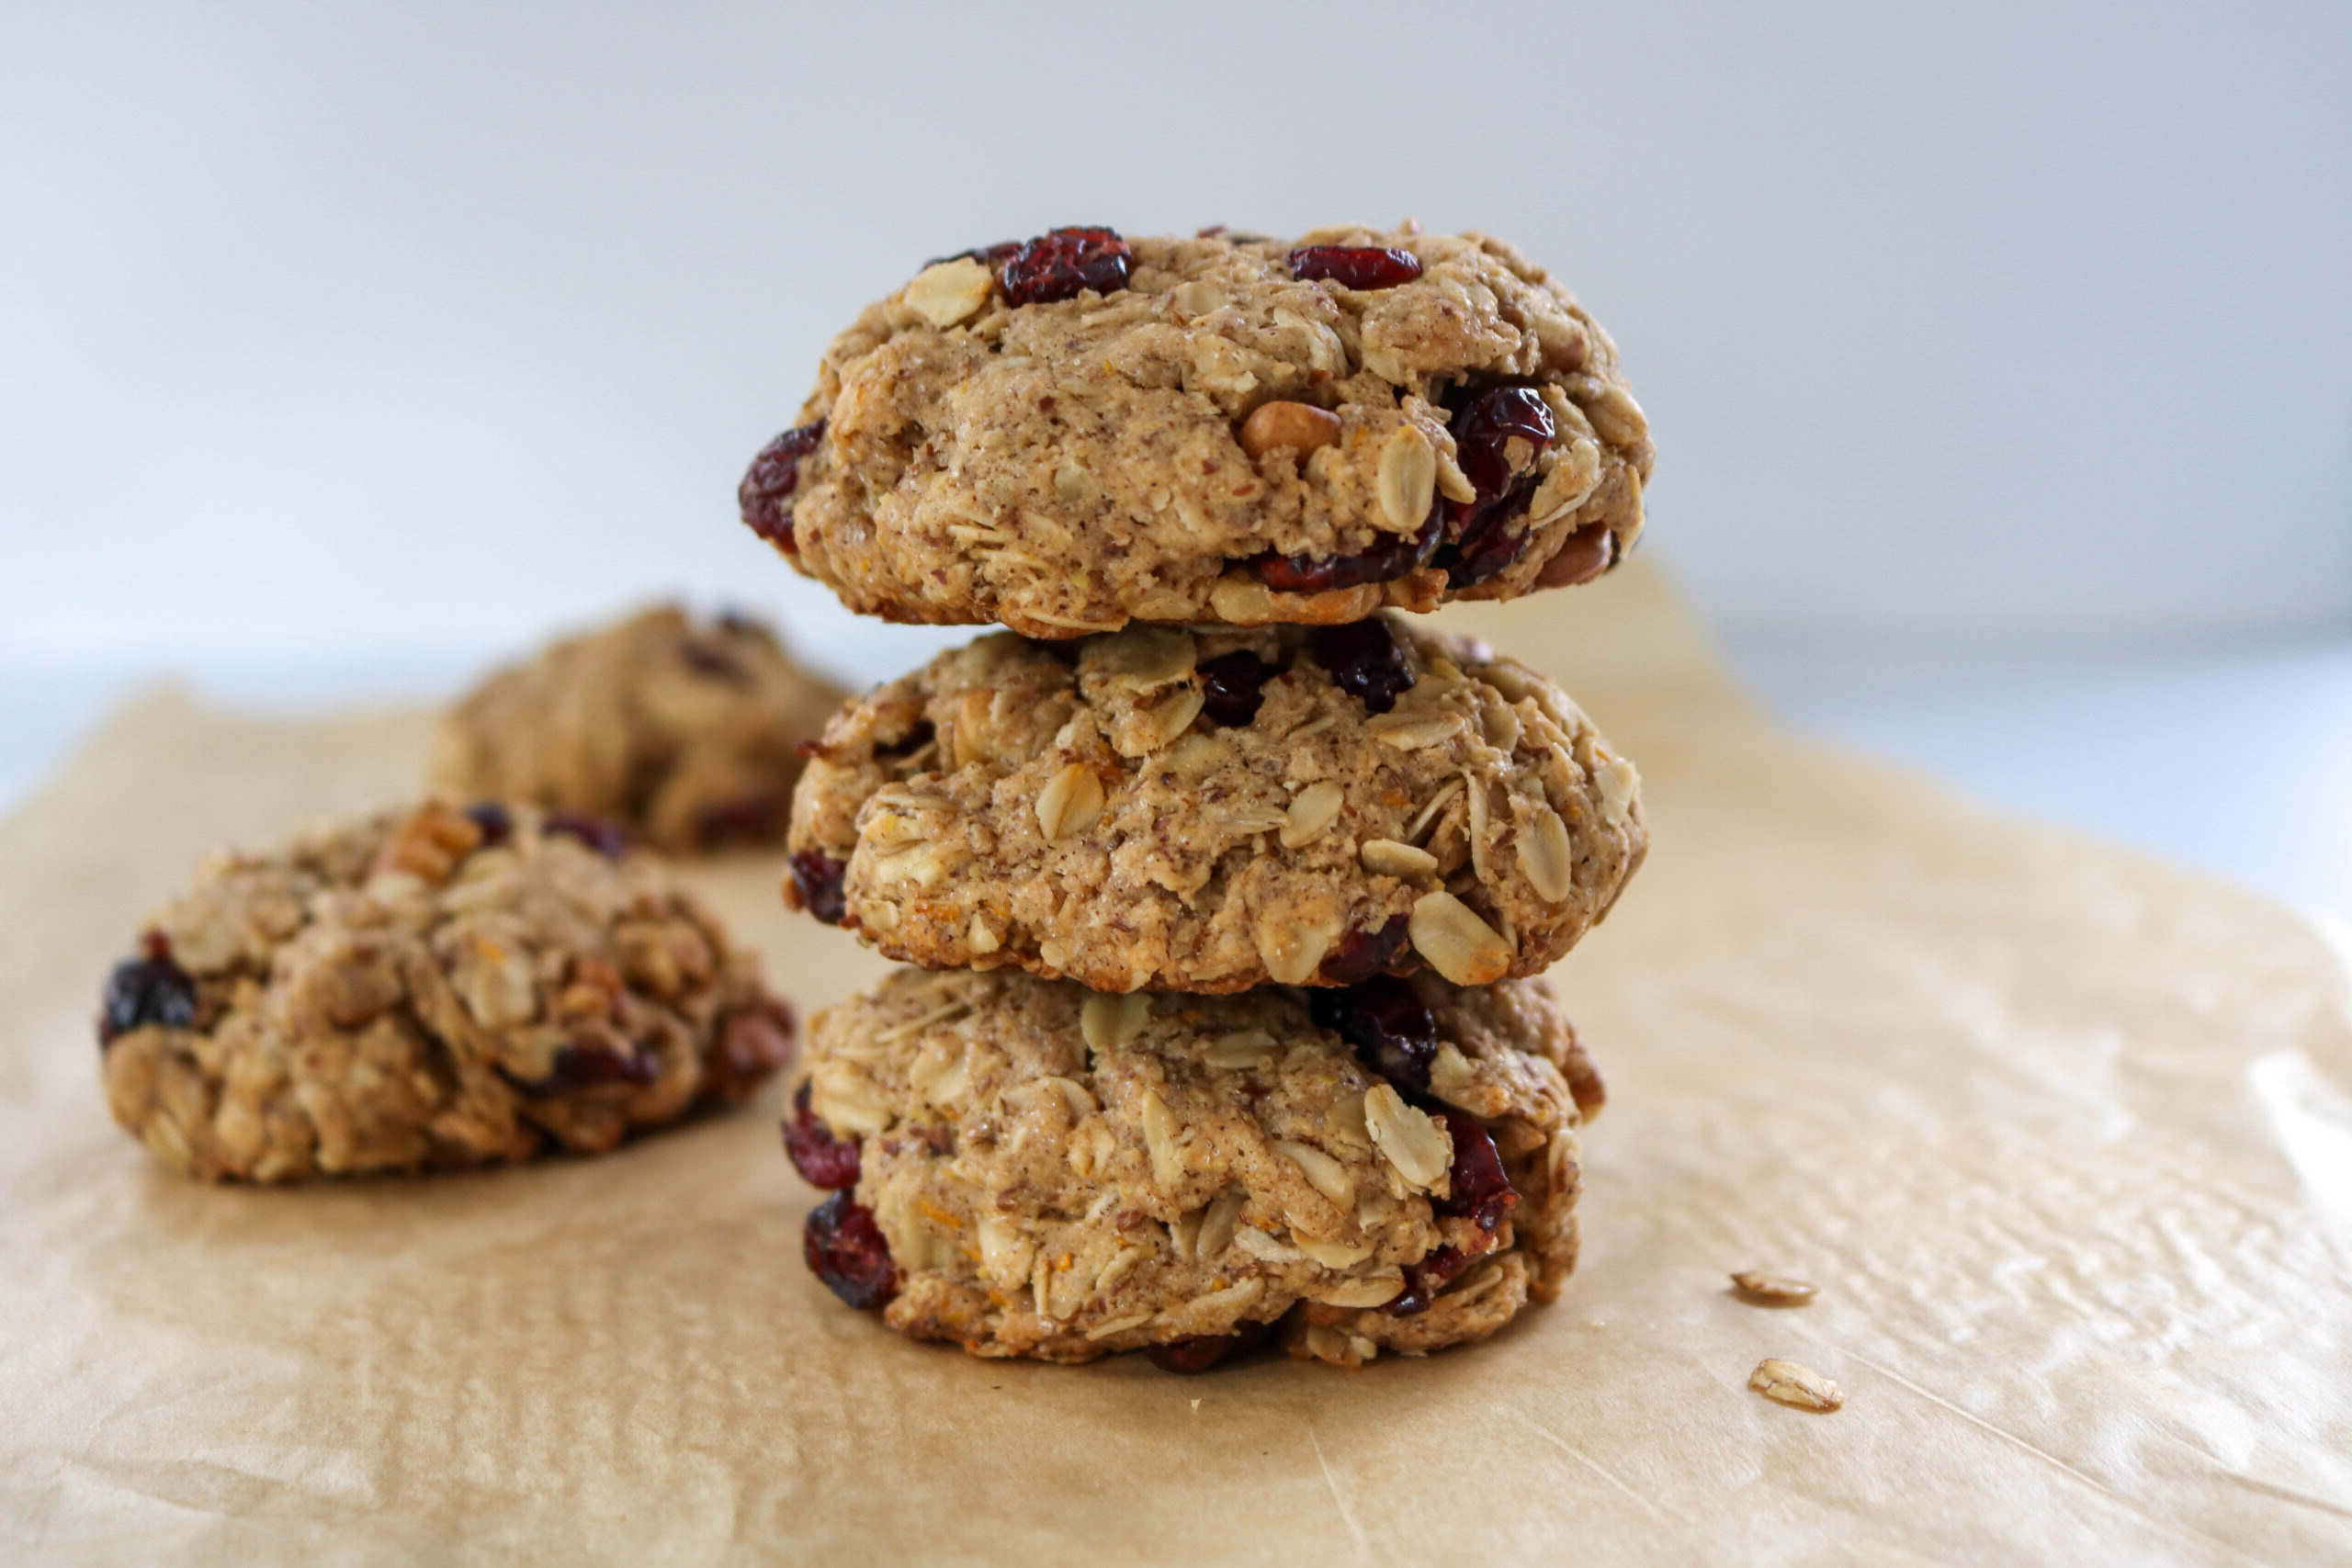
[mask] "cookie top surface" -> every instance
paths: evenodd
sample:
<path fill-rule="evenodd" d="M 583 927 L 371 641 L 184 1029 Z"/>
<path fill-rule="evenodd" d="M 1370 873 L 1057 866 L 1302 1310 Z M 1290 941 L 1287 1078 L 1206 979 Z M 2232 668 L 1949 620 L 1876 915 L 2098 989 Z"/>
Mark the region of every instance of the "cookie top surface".
<path fill-rule="evenodd" d="M 771 843 L 782 836 L 790 789 L 800 769 L 795 744 L 814 736 L 843 694 L 794 662 L 768 626 L 736 615 L 698 622 L 676 605 L 660 605 L 587 633 L 552 642 L 528 660 L 492 673 L 444 716 L 429 771 L 431 786 L 461 797 L 514 800 L 605 817 L 662 848 L 682 853 L 735 842 Z"/>
<path fill-rule="evenodd" d="M 1055 644 L 995 633 L 853 701 L 829 725 L 795 796 L 787 901 L 848 926 L 889 956 L 935 968 L 1016 967 L 1106 990 L 1237 991 L 1270 983 L 1331 986 L 1427 964 L 1461 985 L 1541 973 L 1606 913 L 1646 851 L 1637 775 L 1558 687 L 1484 647 L 1383 615 L 1335 628 L 1132 627 L 1116 635 Z"/>
<path fill-rule="evenodd" d="M 1427 1349 L 1492 1331 L 1531 1294 L 1548 1297 L 1575 1260 L 1576 1126 L 1600 1103 L 1600 1080 L 1540 981 L 1459 990 L 1426 976 L 1314 994 L 1274 988 L 1238 996 L 1103 995 L 1025 976 L 902 973 L 815 1020 L 787 1148 L 807 1178 L 843 1191 L 811 1221 L 810 1263 L 848 1301 L 884 1307 L 891 1326 L 985 1353 L 1078 1360 L 1116 1350 L 1224 1335 L 1286 1317 L 1305 1352 L 1340 1360 L 1379 1346 Z"/>
<path fill-rule="evenodd" d="M 647 852 L 627 850 L 609 825 L 519 807 L 427 806 L 311 832 L 270 852 L 220 854 L 148 920 L 137 953 L 116 966 L 103 991 L 99 1026 L 106 1090 L 115 1117 L 170 1166 L 203 1179 L 286 1181 L 327 1175 L 464 1166 L 526 1157 L 550 1141 L 578 1154 L 606 1150 L 633 1128 L 677 1119 L 699 1102 L 741 1100 L 786 1059 L 792 1020 L 759 986 L 755 964 Z"/>
<path fill-rule="evenodd" d="M 1341 624 L 1385 605 L 1424 611 L 1449 598 L 1506 598 L 1599 575 L 1637 539 L 1654 448 L 1608 338 L 1566 292 L 1506 243 L 1487 237 L 1333 228 L 1285 242 L 1228 233 L 1124 240 L 1107 231 L 1069 231 L 935 263 L 865 312 L 829 346 L 797 425 L 759 455 L 741 489 L 744 521 L 854 610 L 911 623 L 1001 623 L 1035 637 L 1070 637 L 1142 621 Z"/>

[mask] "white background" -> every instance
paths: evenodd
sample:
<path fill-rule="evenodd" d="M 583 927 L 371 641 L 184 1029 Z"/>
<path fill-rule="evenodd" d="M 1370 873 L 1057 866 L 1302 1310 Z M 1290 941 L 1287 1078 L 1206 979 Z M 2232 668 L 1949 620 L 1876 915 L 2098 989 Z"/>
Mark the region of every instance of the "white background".
<path fill-rule="evenodd" d="M 1282 232 L 1343 217 L 1492 228 L 1551 265 L 1611 325 L 1661 438 L 1654 541 L 1708 609 L 1738 622 L 2136 638 L 2250 636 L 2352 626 L 2352 5 L 1460 7 L 1430 4 L 575 8 L 417 0 L 396 6 L 15 6 L 0 37 L 1 498 L 7 529 L 0 631 L 17 649 L 154 649 L 504 641 L 661 584 L 775 599 L 779 570 L 731 522 L 731 488 L 746 457 L 794 412 L 828 333 L 933 254 L 1070 220 L 1157 231 L 1223 220 Z"/>
<path fill-rule="evenodd" d="M 416 0 L 399 6 L 10 6 L 0 29 L 0 671 L 24 671 L 451 669 L 660 590 L 784 612 L 805 646 L 864 676 L 906 663 L 920 637 L 853 622 L 735 525 L 731 490 L 748 456 L 793 416 L 828 333 L 933 254 L 1069 220 L 1157 231 L 1222 221 L 1280 232 L 1343 218 L 1493 229 L 1550 265 L 1609 324 L 1661 439 L 1649 545 L 1797 712 L 1815 665 L 1939 660 L 1948 672 L 2037 648 L 2130 660 L 2352 637 L 2352 4 L 1455 6 L 1430 3 L 571 7 Z"/>

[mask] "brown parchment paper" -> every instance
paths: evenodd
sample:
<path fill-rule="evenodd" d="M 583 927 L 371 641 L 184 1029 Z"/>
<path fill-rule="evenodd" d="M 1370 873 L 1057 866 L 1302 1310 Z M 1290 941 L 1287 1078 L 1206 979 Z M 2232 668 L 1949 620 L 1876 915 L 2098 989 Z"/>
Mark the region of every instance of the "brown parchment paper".
<path fill-rule="evenodd" d="M 40 1562 L 2352 1562 L 2352 1037 L 2343 966 L 2320 935 L 2280 908 L 2068 837 L 1984 816 L 1924 784 L 1776 735 L 1729 688 L 1655 576 L 1631 570 L 1600 586 L 1450 617 L 1558 674 L 1645 770 L 1656 849 L 1619 911 L 1555 976 L 1611 1087 L 1587 1144 L 1586 1255 L 1564 1298 L 1480 1348 L 1347 1373 L 1277 1361 L 1182 1380 L 1132 1359 L 1076 1370 L 985 1362 L 900 1340 L 832 1302 L 797 1257 L 806 1193 L 780 1158 L 774 1104 L 648 1140 L 613 1157 L 474 1176 L 268 1191 L 199 1189 L 163 1173 L 106 1119 L 90 1024 L 103 970 L 204 847 L 402 793 L 414 776 L 424 720 L 414 713 L 263 722 L 156 694 L 127 708 L 0 831 L 0 1558 Z M 782 912 L 769 860 L 697 874 L 797 1001 L 822 1005 L 879 971 L 846 937 Z M 1798 1359 L 1845 1385 L 1843 1411 L 1812 1416 L 1767 1403 L 1743 1384 L 1762 1356 Z M 1792 1271 L 1823 1288 L 1810 1307 L 1768 1311 L 1726 1294 L 1727 1269 Z M 2184 714 L 2180 764 L 2212 772 L 2214 810 L 2229 809 L 2228 759 L 2201 754 Z"/>

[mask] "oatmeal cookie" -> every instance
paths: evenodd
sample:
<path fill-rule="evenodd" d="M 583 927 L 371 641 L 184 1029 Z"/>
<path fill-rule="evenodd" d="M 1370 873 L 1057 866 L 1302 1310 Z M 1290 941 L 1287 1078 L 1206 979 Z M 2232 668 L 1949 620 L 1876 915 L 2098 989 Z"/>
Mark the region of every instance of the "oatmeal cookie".
<path fill-rule="evenodd" d="M 647 852 L 627 851 L 616 830 L 594 819 L 482 804 L 463 809 L 435 803 L 306 835 L 268 854 L 223 853 L 148 921 L 138 953 L 117 965 L 104 987 L 99 1029 L 105 1089 L 113 1116 L 168 1166 L 199 1179 L 282 1182 L 323 1176 L 469 1166 L 527 1157 L 550 1142 L 576 1154 L 607 1151 L 633 1129 L 677 1120 L 699 1103 L 742 1100 L 789 1055 L 791 1015 L 760 987 L 755 964 Z"/>
<path fill-rule="evenodd" d="M 1233 992 L 1268 984 L 1339 985 L 1427 964 L 1458 985 L 1540 974 L 1607 913 L 1647 845 L 1636 774 L 1559 689 L 1512 660 L 1384 615 L 1343 627 L 1136 627 L 1078 642 L 1039 642 L 995 633 L 852 702 L 827 726 L 794 799 L 787 902 L 853 929 L 890 957 L 934 968 L 1018 968 L 1108 991 Z"/>
<path fill-rule="evenodd" d="M 1353 1366 L 1385 1349 L 1416 1353 L 1485 1337 L 1532 1300 L 1553 1297 L 1577 1258 L 1577 1127 L 1601 1102 L 1600 1079 L 1540 981 L 1460 990 L 1427 975 L 1310 993 L 1273 987 L 1238 996 L 1105 995 L 1022 975 L 898 972 L 874 991 L 817 1017 L 785 1140 L 794 1164 L 812 1184 L 833 1190 L 805 1226 L 807 1261 L 837 1294 L 912 1337 L 953 1341 L 981 1356 L 1076 1361 L 1144 1347 L 1182 1370 L 1277 1327 L 1293 1353 Z"/>
<path fill-rule="evenodd" d="M 1607 336 L 1565 290 L 1508 244 L 1484 235 L 1430 235 L 1410 225 L 1391 232 L 1333 227 L 1287 242 L 1211 230 L 1191 238 L 1123 238 L 1106 230 L 1069 230 L 935 262 L 865 312 L 828 347 L 800 421 L 756 457 L 740 489 L 743 521 L 854 610 L 912 623 L 1000 623 L 1035 637 L 1076 637 L 1142 621 L 1342 624 L 1385 605 L 1423 611 L 1451 598 L 1507 598 L 1600 575 L 1635 544 L 1654 448 Z"/>
<path fill-rule="evenodd" d="M 662 605 L 595 631 L 552 643 L 529 661 L 493 673 L 444 716 L 430 768 L 431 787 L 467 798 L 518 800 L 609 818 L 661 847 L 683 853 L 731 842 L 771 843 L 781 836 L 791 787 L 800 769 L 795 744 L 814 736 L 843 693 L 796 665 L 766 626 L 731 614 L 699 625 L 676 605 Z"/>

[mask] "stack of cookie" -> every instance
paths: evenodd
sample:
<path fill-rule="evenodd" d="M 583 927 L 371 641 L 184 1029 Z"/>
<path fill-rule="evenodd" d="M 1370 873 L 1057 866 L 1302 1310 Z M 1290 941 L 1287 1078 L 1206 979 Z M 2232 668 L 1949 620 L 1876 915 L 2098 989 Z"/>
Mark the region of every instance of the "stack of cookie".
<path fill-rule="evenodd" d="M 894 620 L 1007 626 L 849 703 L 827 726 L 793 799 L 786 900 L 914 967 L 814 1021 L 786 1134 L 795 1166 L 830 1196 L 808 1220 L 807 1259 L 837 1294 L 904 1331 L 987 1354 L 1073 1361 L 1135 1348 L 1190 1370 L 1277 1333 L 1292 1353 L 1342 1364 L 1479 1339 L 1556 1289 L 1576 1258 L 1577 1127 L 1599 1107 L 1600 1082 L 1538 976 L 1607 913 L 1646 847 L 1636 774 L 1555 684 L 1505 656 L 1399 617 L 1457 598 L 1504 598 L 1598 577 L 1635 541 L 1652 447 L 1606 336 L 1545 274 L 1493 239 L 1329 230 L 1286 243 L 1219 231 L 1160 240 L 1076 228 L 935 262 L 860 316 L 829 348 L 799 424 L 758 455 L 740 491 L 745 522 L 854 609 Z"/>

